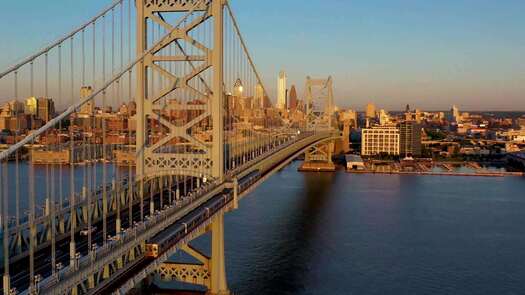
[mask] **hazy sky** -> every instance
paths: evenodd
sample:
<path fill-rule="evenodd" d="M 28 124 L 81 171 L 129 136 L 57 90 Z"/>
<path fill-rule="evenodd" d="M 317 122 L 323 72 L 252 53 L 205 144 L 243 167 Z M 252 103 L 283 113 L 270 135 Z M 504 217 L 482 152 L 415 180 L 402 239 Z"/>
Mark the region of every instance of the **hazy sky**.
<path fill-rule="evenodd" d="M 264 1 L 246 0 L 231 0 L 233 6 L 249 48 L 271 94 L 275 92 L 278 72 L 281 68 L 288 73 L 290 84 L 296 84 L 301 97 L 306 76 L 319 77 L 334 76 L 336 103 L 341 106 L 362 109 L 369 100 L 389 110 L 402 109 L 407 103 L 422 109 L 447 109 L 454 103 L 466 110 L 492 109 L 497 110 L 525 110 L 525 0 L 367 0 L 268 0 Z M 66 0 L 34 1 L 4 1 L 0 14 L 0 70 L 60 36 L 90 17 L 108 4 L 111 0 Z"/>

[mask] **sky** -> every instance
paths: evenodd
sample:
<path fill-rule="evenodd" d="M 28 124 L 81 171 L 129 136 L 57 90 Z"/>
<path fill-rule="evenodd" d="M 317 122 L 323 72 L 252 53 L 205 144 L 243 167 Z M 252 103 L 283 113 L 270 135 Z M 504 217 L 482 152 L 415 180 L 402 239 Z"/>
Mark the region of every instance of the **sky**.
<path fill-rule="evenodd" d="M 277 77 L 280 70 L 287 71 L 290 85 L 297 84 L 299 97 L 304 93 L 305 77 L 322 78 L 331 75 L 334 80 L 335 101 L 339 107 L 361 110 L 369 101 L 386 110 L 402 110 L 406 104 L 425 110 L 445 110 L 456 104 L 463 110 L 508 110 L 525 111 L 525 16 L 525 1 L 521 0 L 367 0 L 268 0 L 264 1 L 246 0 L 230 0 L 251 54 L 272 97 L 276 97 Z M 79 25 L 109 4 L 111 0 L 54 0 L 50 1 L 5 1 L 0 12 L 0 35 L 5 42 L 0 42 L 0 70 L 26 56 Z"/>

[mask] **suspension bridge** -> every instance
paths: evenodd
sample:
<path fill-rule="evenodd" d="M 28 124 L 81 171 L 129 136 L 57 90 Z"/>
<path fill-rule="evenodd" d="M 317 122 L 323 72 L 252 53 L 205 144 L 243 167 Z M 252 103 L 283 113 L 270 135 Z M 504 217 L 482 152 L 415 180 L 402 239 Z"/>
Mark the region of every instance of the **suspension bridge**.
<path fill-rule="evenodd" d="M 302 154 L 306 154 L 306 164 L 331 163 L 332 142 L 341 136 L 333 125 L 332 79 L 306 79 L 305 121 L 293 124 L 284 119 L 283 111 L 273 107 L 227 0 L 117 0 L 94 17 L 60 39 L 0 73 L 1 99 L 29 99 L 22 110 L 14 103 L 10 110 L 17 116 L 15 142 L 0 153 L 2 264 L 4 294 L 126 294 L 154 276 L 167 281 L 173 280 L 205 286 L 210 294 L 228 294 L 224 254 L 224 213 L 237 209 L 240 200 L 274 173 Z M 211 253 L 206 254 L 191 245 L 191 240 L 211 232 Z M 183 251 L 196 259 L 198 263 L 173 262 L 168 259 L 178 251 Z M 41 122 L 41 126 L 22 135 L 23 124 Z M 52 98 L 56 115 L 45 119 L 51 108 L 48 98 Z"/>

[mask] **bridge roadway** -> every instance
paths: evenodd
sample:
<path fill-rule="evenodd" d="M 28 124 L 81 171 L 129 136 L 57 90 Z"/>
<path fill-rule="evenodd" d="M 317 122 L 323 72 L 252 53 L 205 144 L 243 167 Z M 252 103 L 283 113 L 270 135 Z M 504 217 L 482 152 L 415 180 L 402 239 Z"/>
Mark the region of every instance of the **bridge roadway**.
<path fill-rule="evenodd" d="M 25 290 L 29 285 L 29 251 L 26 250 L 15 256 L 10 258 L 10 272 L 14 274 L 11 277 L 11 287 L 17 290 Z M 103 244 L 103 235 L 101 230 L 104 219 L 100 216 L 94 220 L 92 226 L 98 229 L 93 235 L 91 243 L 88 242 L 88 237 L 80 234 L 81 230 L 88 226 L 80 220 L 75 230 L 75 239 L 77 251 L 81 256 L 85 256 L 89 254 L 89 244 L 96 244 L 99 246 Z M 51 261 L 51 241 L 47 240 L 39 244 L 35 247 L 34 261 L 35 269 L 35 275 L 39 275 L 45 278 L 52 274 Z M 63 234 L 57 233 L 56 240 L 56 263 L 65 266 L 70 263 L 69 247 L 70 239 L 70 231 L 66 230 Z M 154 202 L 155 208 L 160 208 L 164 204 L 169 204 L 169 196 L 170 190 L 175 200 L 175 195 L 174 191 L 177 187 L 181 188 L 181 197 L 184 197 L 183 193 L 187 187 L 189 192 L 195 185 L 195 181 L 188 179 L 184 185 L 183 181 L 170 187 L 165 187 L 162 194 L 158 193 L 154 194 Z M 107 234 L 114 237 L 116 233 L 115 222 L 117 213 L 113 210 L 109 210 L 106 222 L 107 226 Z M 132 207 L 132 221 L 136 222 L 140 221 L 140 199 L 135 195 Z M 122 206 L 120 211 L 122 228 L 129 227 L 129 206 Z M 102 193 L 103 189 L 100 188 L 92 193 L 91 202 L 92 207 L 98 203 L 102 202 Z M 11 229 L 10 234 L 14 236 L 20 231 L 29 231 L 29 224 L 27 219 L 23 219 L 18 229 Z M 81 194 L 77 194 L 76 199 L 80 201 L 75 204 L 77 215 L 81 212 L 82 208 L 86 206 L 87 202 L 86 197 L 82 198 Z M 66 200 L 62 207 L 57 213 L 57 219 L 60 219 L 71 211 Z M 146 188 L 144 198 L 145 214 L 147 217 L 149 210 L 149 203 L 151 195 Z M 49 217 L 44 215 L 35 220 L 35 224 L 44 224 L 49 221 Z M 110 184 L 106 185 L 108 200 L 115 193 Z M 127 185 L 128 179 L 126 178 L 121 181 L 124 187 Z M 138 188 L 136 184 L 133 190 L 134 194 L 138 193 Z M 252 155 L 248 152 L 245 158 L 251 159 Z M 162 203 L 158 195 L 163 195 Z M 127 195 L 127 187 L 124 191 L 124 195 Z M 238 159 L 243 155 L 237 155 Z M 0 269 L 3 270 L 3 263 Z M 181 199 L 179 203 L 183 203 Z"/>
<path fill-rule="evenodd" d="M 109 242 L 90 257 L 82 256 L 77 263 L 77 270 L 72 270 L 69 266 L 42 281 L 39 285 L 42 294 L 52 294 L 72 288 L 89 277 L 95 269 L 100 269 L 146 241 L 151 242 L 165 241 L 167 237 L 174 237 L 164 244 L 158 258 L 154 259 L 147 258 L 142 255 L 119 270 L 109 279 L 96 286 L 90 293 L 99 292 L 106 294 L 110 292 L 126 293 L 149 274 L 154 272 L 157 267 L 176 251 L 178 246 L 189 241 L 191 237 L 195 235 L 197 231 L 210 223 L 214 215 L 223 213 L 231 208 L 233 204 L 233 178 L 239 179 L 239 198 L 241 198 L 277 171 L 281 169 L 311 146 L 340 136 L 340 133 L 324 132 L 303 134 L 255 158 L 227 173 L 225 182 L 221 184 L 211 184 L 202 191 L 199 196 L 194 196 L 157 213 L 149 219 L 136 225 L 133 229 L 124 232 L 119 240 Z M 26 290 L 20 294 L 27 294 Z"/>
<path fill-rule="evenodd" d="M 20 225 L 9 227 L 9 237 L 12 253 L 10 257 L 9 262 L 12 268 L 11 271 L 16 274 L 11 283 L 12 286 L 18 289 L 23 286 L 16 283 L 17 277 L 21 277 L 28 271 L 27 267 L 21 267 L 19 266 L 29 265 L 29 241 L 30 225 L 27 215 L 20 220 Z M 34 247 L 36 262 L 35 260 L 36 269 L 35 274 L 41 274 L 39 265 L 46 261 L 39 261 L 39 257 L 45 257 L 50 264 L 51 241 L 48 235 L 51 229 L 50 222 L 50 216 L 45 214 L 36 217 L 33 223 L 38 230 L 35 240 L 36 243 Z M 55 217 L 57 226 L 62 222 L 65 227 L 63 232 L 55 231 L 55 239 L 57 246 L 62 246 L 68 244 L 70 239 L 70 223 L 69 218 L 70 212 L 69 203 L 69 199 L 65 199 L 61 207 L 56 209 Z M 87 209 L 88 197 L 79 192 L 74 195 L 76 200 L 75 207 L 75 211 L 77 215 L 77 225 L 75 229 L 75 240 L 82 243 L 83 237 L 79 236 L 81 230 L 87 227 L 86 217 L 81 215 L 87 213 L 83 210 Z M 96 227 L 100 229 L 103 222 L 102 212 L 103 186 L 101 186 L 96 190 L 91 193 L 91 206 L 92 210 L 91 214 L 98 217 L 91 220 L 92 224 Z M 139 205 L 138 185 L 136 182 L 132 189 L 133 193 L 133 212 L 136 212 Z M 237 150 L 234 157 L 240 163 L 243 156 L 249 160 L 253 157 L 252 153 L 241 150 Z M 126 225 L 129 206 L 128 201 L 121 207 L 122 225 Z M 126 178 L 119 181 L 120 185 L 121 193 L 127 196 L 128 190 L 128 179 Z M 111 197 L 115 192 L 111 183 L 106 183 L 106 189 L 109 203 L 111 203 Z M 108 220 L 113 221 L 116 214 L 114 208 L 110 205 L 108 209 Z M 144 204 L 148 204 L 150 196 L 147 185 L 145 188 Z M 290 135 L 285 133 L 276 135 L 276 136 L 282 139 Z M 22 240 L 26 241 L 18 248 L 15 244 Z M 186 187 L 193 187 L 188 179 Z M 0 271 L 3 271 L 3 262 L 0 265 Z M 69 255 L 69 250 L 66 249 L 66 255 Z M 140 219 L 134 217 L 133 220 L 137 221 Z M 113 233 L 108 230 L 108 234 L 115 234 Z M 162 204 L 168 204 L 163 200 Z M 58 248 L 60 253 L 63 250 Z M 110 221 L 107 225 L 111 226 Z M 92 211 L 98 211 L 98 214 Z"/>
<path fill-rule="evenodd" d="M 22 257 L 10 263 L 10 270 L 13 274 L 11 277 L 11 286 L 19 290 L 23 290 L 27 288 L 29 284 L 29 258 L 27 254 Z M 42 277 L 46 277 L 50 275 L 52 271 L 51 266 L 51 245 L 46 245 L 40 248 L 35 253 L 34 259 L 35 267 L 35 274 L 41 275 Z M 56 262 L 65 266 L 69 264 L 70 260 L 69 250 L 70 234 L 68 231 L 57 240 L 56 247 Z M 88 236 L 80 234 L 81 228 L 79 227 L 75 232 L 75 239 L 77 251 L 83 256 L 87 256 L 90 245 L 88 245 Z M 99 230 L 93 233 L 91 244 L 103 245 L 103 240 L 102 225 L 103 221 L 100 219 L 91 225 Z M 116 211 L 111 211 L 108 215 L 107 222 L 108 227 L 107 230 L 108 235 L 112 236 L 116 236 L 116 229 L 115 225 L 116 215 Z M 140 220 L 140 201 L 135 201 L 132 208 L 133 215 L 131 220 L 136 221 Z M 121 210 L 121 217 L 123 228 L 129 227 L 129 216 L 128 212 L 129 208 L 126 207 Z M 168 203 L 169 192 L 170 188 L 166 188 L 162 195 L 164 199 L 164 204 Z M 159 193 L 154 198 L 155 208 L 159 208 L 160 204 Z M 150 198 L 148 193 L 144 200 L 145 208 L 149 203 Z M 181 181 L 180 187 L 184 184 Z M 108 195 L 112 194 L 108 192 Z"/>
<path fill-rule="evenodd" d="M 210 224 L 212 218 L 217 215 L 232 210 L 234 203 L 243 198 L 275 173 L 287 165 L 301 154 L 309 147 L 319 142 L 333 138 L 333 134 L 324 134 L 305 138 L 282 147 L 272 155 L 262 159 L 255 159 L 233 172 L 229 177 L 238 177 L 238 198 L 235 200 L 233 187 L 226 185 L 224 189 L 218 193 L 208 196 L 203 196 L 204 202 L 152 238 L 148 242 L 160 245 L 159 258 L 155 259 L 143 257 L 133 266 L 129 268 L 116 280 L 107 285 L 102 289 L 104 294 L 125 294 L 147 275 L 153 272 L 157 267 L 171 256 L 181 244 L 186 243 L 206 226 Z M 232 179 L 228 179 L 230 185 Z"/>
<path fill-rule="evenodd" d="M 19 254 L 10 258 L 10 272 L 14 274 L 11 277 L 11 287 L 20 290 L 26 289 L 29 285 L 29 251 L 27 250 Z M 51 241 L 47 240 L 39 244 L 35 248 L 34 260 L 35 268 L 35 275 L 39 275 L 45 278 L 52 273 L 51 262 Z M 70 262 L 69 248 L 70 238 L 70 231 L 66 230 L 63 234 L 57 233 L 56 238 L 56 262 L 66 267 Z M 178 185 L 174 183 L 171 188 L 166 186 L 162 194 L 157 193 L 153 196 L 155 208 L 160 208 L 164 204 L 169 204 L 169 196 L 170 190 L 175 200 L 175 195 L 174 191 L 177 187 L 181 188 L 181 198 L 187 187 L 191 193 L 191 188 L 196 187 L 195 181 L 188 179 L 185 184 L 182 180 Z M 85 256 L 89 254 L 89 246 L 88 237 L 80 234 L 81 230 L 86 228 L 87 224 L 78 221 L 75 231 L 75 239 L 77 251 L 81 256 Z M 92 226 L 99 230 L 93 233 L 91 244 L 96 244 L 99 246 L 103 244 L 103 235 L 101 230 L 103 226 L 103 218 L 101 216 L 94 220 Z M 115 225 L 116 215 L 115 210 L 110 210 L 106 221 L 107 225 L 107 234 L 111 236 L 116 236 L 116 231 Z M 136 222 L 140 221 L 140 201 L 138 196 L 134 196 L 132 207 L 132 222 Z M 122 228 L 129 227 L 129 205 L 121 207 L 120 213 Z M 96 206 L 97 202 L 102 202 L 102 187 L 92 193 L 91 201 L 92 207 Z M 13 236 L 17 234 L 17 231 L 29 231 L 29 225 L 27 219 L 23 219 L 18 229 L 11 229 L 9 233 Z M 81 194 L 77 194 L 76 199 L 80 201 L 75 204 L 77 214 L 81 212 L 82 208 L 86 206 L 87 202 L 86 197 L 82 198 Z M 151 196 L 147 189 L 144 197 L 145 215 L 149 215 L 149 203 Z M 66 201 L 57 215 L 57 220 L 62 218 L 58 216 L 64 216 L 70 212 Z M 35 220 L 35 224 L 44 224 L 49 222 L 49 217 L 44 215 Z M 108 199 L 115 193 L 110 184 L 106 184 Z M 127 185 L 128 179 L 121 180 L 124 188 Z M 138 187 L 136 184 L 133 189 L 135 195 L 138 191 Z M 251 160 L 252 155 L 248 152 L 245 157 Z M 164 196 L 161 203 L 159 195 Z M 127 196 L 127 187 L 123 193 Z M 237 155 L 238 159 L 243 155 Z M 0 268 L 3 272 L 3 264 Z"/>

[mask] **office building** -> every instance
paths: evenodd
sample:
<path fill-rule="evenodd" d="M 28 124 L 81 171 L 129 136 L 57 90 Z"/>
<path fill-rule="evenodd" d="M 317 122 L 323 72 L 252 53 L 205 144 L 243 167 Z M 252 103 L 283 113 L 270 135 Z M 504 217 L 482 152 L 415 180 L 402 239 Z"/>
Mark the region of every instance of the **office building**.
<path fill-rule="evenodd" d="M 289 92 L 288 99 L 288 108 L 291 110 L 296 110 L 298 104 L 297 93 L 295 85 L 292 85 Z"/>
<path fill-rule="evenodd" d="M 414 121 L 406 121 L 399 124 L 400 142 L 400 155 L 404 157 L 421 157 L 421 125 Z"/>
<path fill-rule="evenodd" d="M 287 83 L 287 77 L 285 72 L 281 71 L 279 74 L 277 92 L 278 90 L 277 97 L 277 108 L 281 110 L 285 110 L 286 109 L 286 105 Z"/>
<path fill-rule="evenodd" d="M 79 115 L 88 116 L 93 116 L 94 112 L 94 100 L 90 100 L 80 107 Z M 82 100 L 92 95 L 93 91 L 92 87 L 90 86 L 82 86 L 80 90 L 80 99 Z"/>
<path fill-rule="evenodd" d="M 361 153 L 363 156 L 367 156 L 383 154 L 394 155 L 399 155 L 399 146 L 400 138 L 399 129 L 396 127 L 374 127 L 370 128 L 366 128 L 362 129 L 362 148 Z"/>
<path fill-rule="evenodd" d="M 447 114 L 447 121 L 452 122 L 459 123 L 457 124 L 462 123 L 462 116 L 458 108 L 454 105 L 453 105 L 451 109 Z"/>
<path fill-rule="evenodd" d="M 47 122 L 51 120 L 55 115 L 55 108 L 54 103 L 52 99 L 44 98 L 38 98 L 37 101 L 37 118 L 41 119 L 42 121 Z"/>
<path fill-rule="evenodd" d="M 32 115 L 37 116 L 38 102 L 36 97 L 30 97 L 26 99 L 25 106 L 25 111 L 24 109 L 25 114 L 30 115 Z"/>
<path fill-rule="evenodd" d="M 390 123 L 390 117 L 388 113 L 383 109 L 381 109 L 379 113 L 379 124 L 383 126 L 384 125 L 386 125 Z"/>
<path fill-rule="evenodd" d="M 25 105 L 22 103 L 15 100 L 12 100 L 7 102 L 0 106 L 0 116 L 4 117 L 8 117 L 15 116 L 19 114 L 23 114 L 25 109 Z"/>
<path fill-rule="evenodd" d="M 376 116 L 376 106 L 372 103 L 368 103 L 366 109 L 366 118 L 369 119 L 374 119 Z"/>
<path fill-rule="evenodd" d="M 243 97 L 244 87 L 242 82 L 240 78 L 238 78 L 235 82 L 233 88 L 233 96 L 239 98 Z"/>
<path fill-rule="evenodd" d="M 261 109 L 265 108 L 264 88 L 263 88 L 262 84 L 258 83 L 257 82 L 255 89 L 255 101 L 254 103 L 256 107 Z"/>

